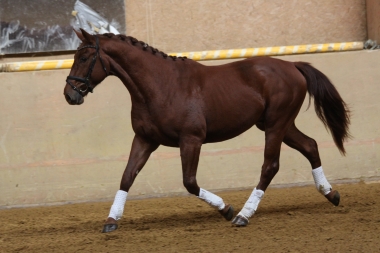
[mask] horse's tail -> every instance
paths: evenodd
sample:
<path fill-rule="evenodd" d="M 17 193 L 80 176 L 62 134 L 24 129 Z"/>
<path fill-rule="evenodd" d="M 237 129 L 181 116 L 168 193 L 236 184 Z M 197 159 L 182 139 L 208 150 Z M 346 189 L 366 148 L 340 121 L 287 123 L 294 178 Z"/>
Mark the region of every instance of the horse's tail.
<path fill-rule="evenodd" d="M 316 114 L 323 123 L 330 131 L 336 145 L 341 153 L 341 154 L 345 155 L 345 150 L 343 144 L 345 140 L 351 137 L 348 129 L 350 122 L 350 111 L 349 109 L 332 83 L 324 74 L 306 62 L 294 62 L 296 68 L 300 71 L 307 81 L 307 87 L 309 95 L 309 107 L 310 105 L 311 97 L 314 97 L 314 103 Z"/>

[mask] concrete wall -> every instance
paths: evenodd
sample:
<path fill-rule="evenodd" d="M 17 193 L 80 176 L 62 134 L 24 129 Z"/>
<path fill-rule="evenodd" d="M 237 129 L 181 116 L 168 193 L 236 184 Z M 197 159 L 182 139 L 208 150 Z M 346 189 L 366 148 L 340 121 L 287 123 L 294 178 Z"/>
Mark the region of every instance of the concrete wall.
<path fill-rule="evenodd" d="M 128 158 L 129 149 L 133 135 L 129 120 L 130 102 L 128 92 L 117 78 L 110 77 L 85 99 L 85 104 L 78 106 L 69 106 L 64 99 L 62 92 L 68 70 L 49 71 L 0 74 L 0 83 L 2 90 L 0 97 L 1 108 L 0 113 L 0 207 L 78 201 L 89 201 L 113 198 Z M 379 158 L 380 136 L 379 126 L 380 94 L 379 84 L 380 72 L 377 63 L 380 56 L 380 51 L 358 51 L 350 52 L 291 56 L 280 58 L 293 61 L 300 60 L 311 62 L 331 79 L 353 111 L 351 131 L 354 138 L 346 144 L 347 156 L 342 158 L 334 145 L 331 137 L 326 131 L 312 109 L 307 111 L 303 108 L 296 122 L 300 129 L 317 140 L 326 174 L 330 180 L 380 176 Z M 254 128 L 236 138 L 222 143 L 204 145 L 199 165 L 198 182 L 203 188 L 214 189 L 254 187 L 258 181 L 263 157 L 264 134 Z M 179 149 L 160 147 L 152 156 L 138 177 L 130 192 L 131 196 L 146 196 L 185 192 L 182 182 Z M 309 165 L 305 158 L 297 152 L 283 145 L 280 171 L 272 184 L 283 184 L 311 182 L 312 178 Z M 219 64 L 227 61 L 214 61 L 206 64 Z"/>

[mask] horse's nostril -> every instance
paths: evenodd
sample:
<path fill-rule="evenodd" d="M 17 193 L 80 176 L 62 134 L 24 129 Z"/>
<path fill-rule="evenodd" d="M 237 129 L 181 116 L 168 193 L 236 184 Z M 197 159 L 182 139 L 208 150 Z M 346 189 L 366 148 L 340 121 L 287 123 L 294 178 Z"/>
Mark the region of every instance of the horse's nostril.
<path fill-rule="evenodd" d="M 66 101 L 70 104 L 74 103 L 73 102 L 71 98 L 68 94 L 64 94 Z"/>
<path fill-rule="evenodd" d="M 83 96 L 82 96 L 78 94 L 73 94 L 69 95 L 68 93 L 64 93 L 65 98 L 67 102 L 71 105 L 79 105 L 83 103 L 84 101 L 84 100 Z"/>

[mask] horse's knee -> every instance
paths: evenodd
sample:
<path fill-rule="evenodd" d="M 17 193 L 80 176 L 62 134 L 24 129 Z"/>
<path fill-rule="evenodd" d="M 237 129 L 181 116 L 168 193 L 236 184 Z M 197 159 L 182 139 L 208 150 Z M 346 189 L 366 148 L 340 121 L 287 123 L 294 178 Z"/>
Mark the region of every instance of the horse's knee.
<path fill-rule="evenodd" d="M 274 162 L 266 163 L 263 164 L 261 174 L 259 185 L 258 183 L 257 189 L 259 189 L 263 191 L 267 190 L 266 189 L 269 185 L 272 180 L 279 170 L 279 162 L 277 161 Z"/>
<path fill-rule="evenodd" d="M 267 178 L 270 178 L 270 180 L 278 173 L 279 169 L 279 163 L 280 162 L 276 161 L 271 163 L 265 165 L 265 164 L 263 165 L 262 170 L 262 175 Z"/>
<path fill-rule="evenodd" d="M 190 177 L 192 178 L 184 178 L 183 180 L 183 184 L 189 193 L 196 195 L 200 194 L 199 193 L 199 186 L 197 184 L 196 178 L 194 177 Z"/>

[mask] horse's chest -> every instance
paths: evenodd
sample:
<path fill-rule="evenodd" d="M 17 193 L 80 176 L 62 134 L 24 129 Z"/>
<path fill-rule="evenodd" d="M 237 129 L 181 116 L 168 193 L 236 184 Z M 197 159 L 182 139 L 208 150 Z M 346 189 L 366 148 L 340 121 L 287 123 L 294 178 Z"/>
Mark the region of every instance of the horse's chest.
<path fill-rule="evenodd" d="M 142 114 L 139 118 L 132 119 L 132 126 L 135 133 L 149 140 L 153 141 L 162 145 L 169 146 L 178 147 L 178 135 L 174 129 L 169 126 L 163 127 L 160 120 L 155 120 L 148 116 L 144 117 Z"/>

